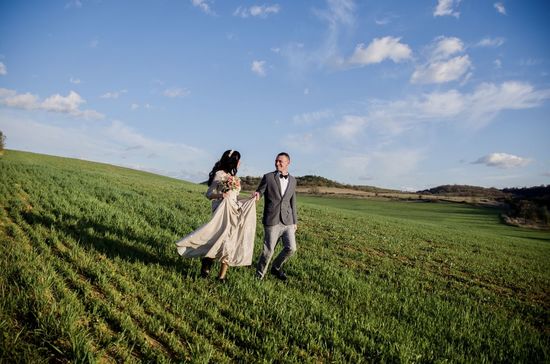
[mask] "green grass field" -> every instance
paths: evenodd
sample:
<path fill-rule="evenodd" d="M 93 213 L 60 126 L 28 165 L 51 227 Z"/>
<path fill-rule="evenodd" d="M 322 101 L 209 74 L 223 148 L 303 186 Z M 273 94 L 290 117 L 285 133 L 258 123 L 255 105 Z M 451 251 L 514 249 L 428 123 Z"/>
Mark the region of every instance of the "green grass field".
<path fill-rule="evenodd" d="M 500 223 L 497 210 L 458 204 L 335 199 L 299 196 L 298 252 L 286 266 L 290 281 L 283 283 L 272 278 L 256 282 L 253 268 L 242 267 L 230 270 L 228 284 L 198 277 L 200 261 L 179 258 L 173 242 L 209 220 L 210 204 L 204 196 L 205 187 L 155 175 L 107 165 L 6 150 L 0 162 L 0 362 L 353 362 L 511 362 L 542 363 L 550 361 L 550 233 L 509 227 Z M 256 258 L 262 245 L 262 224 L 257 225 Z"/>

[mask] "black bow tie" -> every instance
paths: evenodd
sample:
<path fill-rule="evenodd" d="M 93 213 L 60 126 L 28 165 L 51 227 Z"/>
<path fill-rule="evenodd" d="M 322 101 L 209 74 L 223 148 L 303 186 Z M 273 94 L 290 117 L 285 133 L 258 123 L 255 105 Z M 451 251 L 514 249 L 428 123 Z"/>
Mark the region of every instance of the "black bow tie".
<path fill-rule="evenodd" d="M 288 179 L 288 175 L 289 177 L 288 173 L 287 175 L 279 174 L 279 176 L 282 180 L 282 178 L 287 179 Z"/>

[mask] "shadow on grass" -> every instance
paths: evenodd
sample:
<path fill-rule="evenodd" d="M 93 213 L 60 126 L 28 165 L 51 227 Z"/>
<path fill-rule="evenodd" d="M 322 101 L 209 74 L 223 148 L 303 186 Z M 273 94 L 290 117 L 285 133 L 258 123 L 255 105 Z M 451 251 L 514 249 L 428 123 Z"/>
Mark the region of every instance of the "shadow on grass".
<path fill-rule="evenodd" d="M 64 219 L 61 221 L 30 211 L 21 213 L 24 220 L 30 225 L 41 225 L 47 229 L 53 227 L 65 235 L 70 237 L 79 245 L 87 249 L 94 249 L 111 259 L 118 258 L 132 263 L 139 262 L 147 265 L 156 264 L 178 272 L 187 277 L 196 277 L 198 272 L 191 260 L 181 258 L 177 253 L 174 243 L 173 248 L 173 256 L 169 254 L 169 247 L 171 242 L 160 243 L 126 231 L 101 224 L 82 217 L 77 217 L 69 215 L 63 215 Z M 157 250 L 156 254 L 150 250 Z"/>

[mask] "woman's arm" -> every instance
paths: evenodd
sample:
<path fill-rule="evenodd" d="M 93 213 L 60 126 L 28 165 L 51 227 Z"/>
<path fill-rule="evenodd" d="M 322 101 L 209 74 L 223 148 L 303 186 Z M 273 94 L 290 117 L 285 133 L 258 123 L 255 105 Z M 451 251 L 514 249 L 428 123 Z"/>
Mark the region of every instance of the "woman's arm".
<path fill-rule="evenodd" d="M 222 193 L 218 191 L 218 186 L 221 179 L 220 173 L 216 173 L 216 174 L 213 180 L 206 193 L 206 197 L 211 200 L 215 200 L 222 199 L 226 197 L 226 193 Z"/>

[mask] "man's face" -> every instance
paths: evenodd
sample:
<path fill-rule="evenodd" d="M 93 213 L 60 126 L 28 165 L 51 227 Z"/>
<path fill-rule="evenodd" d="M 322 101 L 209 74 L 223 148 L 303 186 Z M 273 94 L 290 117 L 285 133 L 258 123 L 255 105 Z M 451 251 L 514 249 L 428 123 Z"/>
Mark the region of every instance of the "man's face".
<path fill-rule="evenodd" d="M 284 174 L 286 174 L 288 171 L 288 167 L 290 163 L 290 160 L 285 156 L 281 156 L 277 156 L 277 157 L 275 161 L 275 166 L 277 170 L 278 171 Z"/>

